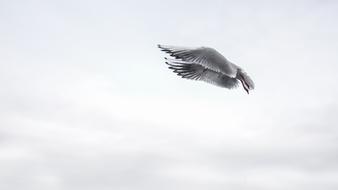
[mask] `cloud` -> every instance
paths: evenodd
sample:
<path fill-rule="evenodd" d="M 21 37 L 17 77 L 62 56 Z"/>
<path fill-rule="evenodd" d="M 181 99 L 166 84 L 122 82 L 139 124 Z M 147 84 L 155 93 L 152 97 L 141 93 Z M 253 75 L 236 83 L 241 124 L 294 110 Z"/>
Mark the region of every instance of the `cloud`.
<path fill-rule="evenodd" d="M 6 24 L 1 31 L 0 80 L 0 189 L 198 189 L 298 189 L 338 189 L 337 143 L 338 135 L 336 114 L 337 110 L 336 63 L 338 59 L 335 53 L 337 41 L 335 20 L 337 3 L 331 2 L 298 2 L 284 1 L 276 4 L 239 2 L 235 3 L 217 1 L 205 3 L 201 2 L 180 2 L 179 7 L 174 1 L 160 2 L 145 1 L 134 4 L 102 1 L 96 2 L 33 2 L 22 3 L 16 2 L 3 3 L 0 19 Z M 163 42 L 180 45 L 206 45 L 214 47 L 226 55 L 232 61 L 244 67 L 257 84 L 256 90 L 248 97 L 242 89 L 228 90 L 214 87 L 210 85 L 181 79 L 169 72 L 163 63 L 161 52 L 156 48 L 156 44 Z"/>

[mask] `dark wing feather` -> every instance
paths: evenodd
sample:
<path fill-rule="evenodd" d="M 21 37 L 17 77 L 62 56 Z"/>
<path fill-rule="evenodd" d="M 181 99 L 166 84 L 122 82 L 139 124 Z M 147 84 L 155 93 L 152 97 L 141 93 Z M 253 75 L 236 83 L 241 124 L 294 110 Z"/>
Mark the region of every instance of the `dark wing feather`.
<path fill-rule="evenodd" d="M 204 81 L 218 86 L 228 88 L 232 88 L 237 87 L 238 83 L 238 79 L 232 78 L 219 72 L 216 72 L 212 70 L 195 63 L 189 62 L 176 61 L 172 60 L 171 61 L 167 60 L 166 64 L 169 65 L 169 69 L 173 70 L 174 73 L 177 73 L 177 75 L 187 79 Z"/>
<path fill-rule="evenodd" d="M 176 46 L 158 45 L 159 48 L 163 51 L 169 54 L 173 57 L 180 60 L 188 62 L 193 62 L 214 71 L 222 73 L 231 77 L 235 77 L 236 73 L 237 66 L 233 64 L 229 61 L 221 54 L 219 52 L 212 48 L 206 47 L 192 48 L 180 47 Z"/>

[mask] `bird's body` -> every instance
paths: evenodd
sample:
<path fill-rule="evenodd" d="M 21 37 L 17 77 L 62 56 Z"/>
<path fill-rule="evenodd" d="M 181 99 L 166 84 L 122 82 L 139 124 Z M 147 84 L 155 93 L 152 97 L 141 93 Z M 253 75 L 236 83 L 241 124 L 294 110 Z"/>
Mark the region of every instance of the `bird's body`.
<path fill-rule="evenodd" d="M 221 54 L 214 49 L 206 47 L 192 48 L 179 47 L 175 46 L 157 45 L 161 50 L 169 54 L 176 59 L 171 59 L 165 58 L 168 65 L 170 70 L 171 69 L 176 73 L 183 78 L 194 80 L 199 80 L 203 81 L 222 87 L 230 89 L 238 86 L 239 80 L 242 84 L 247 93 L 254 88 L 254 84 L 250 77 L 238 66 L 234 64 L 229 61 Z"/>

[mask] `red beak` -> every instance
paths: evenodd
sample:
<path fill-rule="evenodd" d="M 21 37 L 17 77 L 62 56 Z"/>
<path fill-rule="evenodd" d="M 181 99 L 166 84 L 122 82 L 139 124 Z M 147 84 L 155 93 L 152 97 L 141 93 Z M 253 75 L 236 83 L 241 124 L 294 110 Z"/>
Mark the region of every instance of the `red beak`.
<path fill-rule="evenodd" d="M 249 94 L 249 88 L 246 82 L 241 78 L 240 80 L 245 91 Z"/>

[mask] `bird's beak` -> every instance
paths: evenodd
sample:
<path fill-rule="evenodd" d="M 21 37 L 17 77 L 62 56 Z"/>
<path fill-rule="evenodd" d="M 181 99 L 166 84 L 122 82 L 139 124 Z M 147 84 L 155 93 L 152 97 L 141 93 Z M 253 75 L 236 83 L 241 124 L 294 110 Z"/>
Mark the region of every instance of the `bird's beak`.
<path fill-rule="evenodd" d="M 241 82 L 244 89 L 247 93 L 248 95 L 249 93 L 249 87 L 245 81 L 242 80 L 244 79 L 240 79 Z"/>
<path fill-rule="evenodd" d="M 249 90 L 245 88 L 245 90 L 247 93 L 248 94 L 249 94 Z"/>

